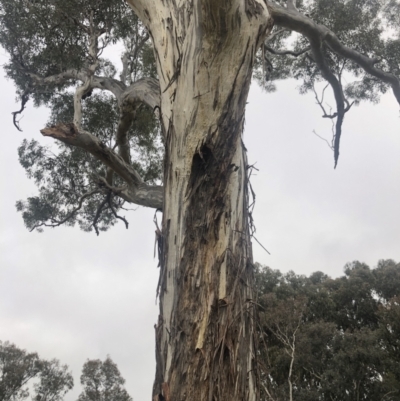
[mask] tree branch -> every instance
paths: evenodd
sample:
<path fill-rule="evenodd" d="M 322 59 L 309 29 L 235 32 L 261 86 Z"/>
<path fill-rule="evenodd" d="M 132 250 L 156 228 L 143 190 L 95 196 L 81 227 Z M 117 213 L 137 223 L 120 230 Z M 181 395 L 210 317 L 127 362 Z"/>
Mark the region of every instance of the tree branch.
<path fill-rule="evenodd" d="M 290 55 L 296 57 L 298 57 L 303 54 L 310 50 L 311 50 L 311 46 L 307 46 L 307 47 L 298 51 L 286 50 L 276 50 L 265 44 L 264 46 L 267 51 L 275 55 Z"/>
<path fill-rule="evenodd" d="M 60 226 L 66 222 L 70 219 L 82 208 L 83 202 L 85 199 L 99 193 L 99 190 L 96 189 L 81 196 L 78 202 L 78 204 L 64 219 L 60 220 L 51 219 L 52 223 L 53 224 L 48 224 L 44 223 L 36 225 L 30 230 L 31 232 L 37 228 L 44 226 L 47 227 L 56 227 Z"/>
<path fill-rule="evenodd" d="M 287 0 L 286 8 L 289 10 L 293 11 L 297 11 L 297 9 L 295 5 L 295 0 Z"/>
<path fill-rule="evenodd" d="M 265 0 L 272 17 L 277 25 L 287 28 L 302 34 L 311 41 L 319 37 L 319 40 L 326 43 L 332 51 L 341 56 L 354 62 L 371 75 L 390 85 L 391 86 L 397 101 L 400 105 L 400 79 L 393 74 L 375 67 L 379 60 L 375 58 L 371 58 L 364 55 L 355 50 L 348 47 L 341 43 L 335 33 L 325 26 L 318 24 L 308 17 L 297 12 L 290 12 L 286 9 L 276 4 L 269 0 Z"/>
<path fill-rule="evenodd" d="M 146 184 L 134 168 L 123 160 L 118 154 L 104 144 L 95 136 L 85 131 L 79 129 L 73 124 L 60 124 L 55 126 L 44 128 L 41 132 L 43 136 L 52 137 L 69 145 L 78 147 L 93 155 L 96 159 L 100 161 L 110 168 L 124 180 L 127 185 L 119 194 L 123 199 L 136 204 L 153 208 L 163 208 L 163 188 L 160 186 L 151 186 Z"/>
<path fill-rule="evenodd" d="M 335 133 L 333 141 L 335 169 L 337 166 L 339 156 L 340 142 L 345 112 L 345 99 L 342 86 L 339 81 L 326 62 L 322 49 L 323 44 L 320 39 L 320 37 L 316 37 L 310 40 L 314 59 L 320 70 L 322 75 L 329 83 L 333 90 L 337 108 L 336 116 L 337 116 Z"/>
<path fill-rule="evenodd" d="M 168 6 L 164 6 L 165 1 L 161 0 L 126 0 L 135 13 L 144 24 L 148 27 L 154 23 L 156 23 L 159 27 L 159 17 Z"/>
<path fill-rule="evenodd" d="M 120 96 L 120 103 L 122 107 L 132 104 L 138 101 L 142 102 L 146 104 L 153 109 L 160 107 L 160 88 L 158 80 L 151 78 L 142 78 L 135 82 L 123 91 Z"/>
<path fill-rule="evenodd" d="M 113 213 L 114 217 L 121 220 L 125 223 L 126 229 L 128 229 L 129 225 L 128 221 L 123 217 L 118 215 L 112 203 L 112 198 L 111 193 L 110 193 L 107 199 L 108 200 L 108 204 L 112 213 Z"/>
<path fill-rule="evenodd" d="M 35 86 L 60 85 L 65 84 L 72 80 L 79 81 L 83 83 L 88 79 L 89 75 L 87 70 L 69 69 L 60 73 L 44 77 L 30 71 L 29 71 L 14 60 L 16 67 L 23 73 L 31 78 Z M 92 80 L 90 89 L 94 88 L 109 91 L 114 94 L 117 99 L 119 98 L 126 88 L 125 84 L 113 78 L 97 76 L 94 75 Z"/>
<path fill-rule="evenodd" d="M 21 130 L 19 123 L 19 120 L 17 120 L 17 115 L 21 114 L 24 110 L 27 102 L 28 102 L 29 98 L 29 94 L 30 93 L 26 92 L 21 96 L 21 106 L 20 110 L 13 112 L 12 111 L 13 118 L 13 122 L 15 127 L 21 132 L 22 132 L 22 128 Z"/>
<path fill-rule="evenodd" d="M 324 111 L 324 117 L 337 118 L 333 141 L 335 168 L 338 162 L 341 136 L 343 123 L 345 114 L 352 106 L 345 99 L 340 79 L 332 72 L 327 63 L 324 52 L 324 45 L 328 46 L 332 51 L 339 55 L 356 63 L 368 73 L 372 75 L 391 86 L 398 102 L 400 105 L 400 81 L 394 74 L 388 73 L 375 67 L 377 60 L 367 57 L 352 49 L 342 44 L 335 34 L 331 30 L 324 26 L 318 24 L 292 7 L 293 2 L 288 1 L 286 9 L 268 0 L 266 0 L 267 6 L 276 24 L 285 28 L 290 29 L 302 34 L 307 37 L 310 43 L 313 56 L 312 60 L 316 63 L 320 70 L 322 75 L 328 82 L 333 90 L 337 108 L 337 112 L 331 116 L 327 115 Z"/>
<path fill-rule="evenodd" d="M 123 92 L 120 98 L 120 118 L 116 134 L 116 141 L 119 153 L 125 162 L 130 163 L 130 149 L 128 137 L 128 132 L 132 124 L 136 114 L 137 107 L 140 102 L 144 103 L 152 108 L 153 110 L 160 107 L 160 91 L 158 81 L 152 78 L 142 78 L 134 83 Z"/>

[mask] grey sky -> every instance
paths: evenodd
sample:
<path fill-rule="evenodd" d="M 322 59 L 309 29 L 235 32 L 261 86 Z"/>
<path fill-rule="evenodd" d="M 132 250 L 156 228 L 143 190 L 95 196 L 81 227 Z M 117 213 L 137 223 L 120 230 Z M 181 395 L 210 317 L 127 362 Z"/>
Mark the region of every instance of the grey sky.
<path fill-rule="evenodd" d="M 11 83 L 1 79 L 0 115 L 3 138 L 0 159 L 1 202 L 0 207 L 0 339 L 11 341 L 46 358 L 57 358 L 71 367 L 76 377 L 75 390 L 67 397 L 68 401 L 75 400 L 80 391 L 79 378 L 81 367 L 87 358 L 105 358 L 108 353 L 118 365 L 127 382 L 127 389 L 135 400 L 149 399 L 154 373 L 154 325 L 157 315 L 155 292 L 158 277 L 157 262 L 153 259 L 154 239 L 153 211 L 140 208 L 126 215 L 131 223 L 128 231 L 121 224 L 98 237 L 69 228 L 48 229 L 42 234 L 26 232 L 20 215 L 15 210 L 15 202 L 35 193 L 35 188 L 19 165 L 16 151 L 23 138 L 36 138 L 43 143 L 51 144 L 51 140 L 42 138 L 39 132 L 47 120 L 47 111 L 34 109 L 30 103 L 20 124 L 25 131 L 21 134 L 13 127 L 10 113 L 20 107 L 14 103 L 14 91 Z M 247 108 L 245 140 L 250 163 L 256 163 L 258 170 L 251 181 L 258 197 L 254 217 L 257 228 L 256 238 L 271 252 L 271 257 L 254 242 L 255 260 L 276 269 L 307 274 L 318 269 L 336 277 L 341 274 L 345 263 L 356 259 L 374 266 L 380 258 L 400 260 L 400 123 L 398 106 L 391 94 L 384 97 L 378 106 L 364 104 L 349 113 L 345 121 L 341 155 L 338 168 L 334 171 L 332 153 L 325 143 L 313 134 L 313 130 L 330 140 L 330 122 L 322 119 L 312 95 L 301 96 L 295 91 L 296 82 L 281 83 L 276 94 L 264 94 L 254 83 Z"/>

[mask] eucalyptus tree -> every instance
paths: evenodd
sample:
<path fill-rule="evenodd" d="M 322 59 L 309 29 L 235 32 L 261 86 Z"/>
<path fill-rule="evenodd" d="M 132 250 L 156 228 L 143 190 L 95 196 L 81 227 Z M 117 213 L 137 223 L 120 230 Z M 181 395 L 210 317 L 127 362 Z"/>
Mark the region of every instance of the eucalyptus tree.
<path fill-rule="evenodd" d="M 157 369 L 153 392 L 155 400 L 167 399 L 257 400 L 259 396 L 259 385 L 254 321 L 253 270 L 251 242 L 252 230 L 248 183 L 249 167 L 242 138 L 246 102 L 253 72 L 266 89 L 273 89 L 273 80 L 293 77 L 302 80 L 301 91 L 314 91 L 324 117 L 332 120 L 334 127 L 331 148 L 337 165 L 344 117 L 353 105 L 363 100 L 376 101 L 381 93 L 391 89 L 400 104 L 399 62 L 400 56 L 399 25 L 399 2 L 395 0 L 278 0 L 114 0 L 1 0 L 1 43 L 11 57 L 5 72 L 15 82 L 22 108 L 14 114 L 15 126 L 20 129 L 18 116 L 31 98 L 35 105 L 48 105 L 52 110 L 52 123 L 40 132 L 57 140 L 60 148 L 52 154 L 37 142 L 24 143 L 20 149 L 20 161 L 39 186 L 39 195 L 17 204 L 29 229 L 77 223 L 85 230 L 105 230 L 119 219 L 128 225 L 120 210 L 128 204 L 143 205 L 163 212 L 162 224 L 157 230 L 160 265 L 159 295 L 160 315 L 156 330 L 156 351 Z M 106 46 L 123 46 L 119 77 L 114 65 L 102 56 Z M 323 100 L 328 86 L 332 90 L 336 105 L 331 111 Z M 319 91 L 319 82 L 326 82 L 327 87 Z"/>
<path fill-rule="evenodd" d="M 59 361 L 54 359 L 49 361 L 40 358 L 37 353 L 29 353 L 8 342 L 4 342 L 0 341 L 0 399 L 3 401 L 22 401 L 28 398 L 33 388 L 34 394 L 31 400 L 38 401 L 62 401 L 66 393 L 73 388 L 73 378 L 66 365 L 60 365 Z"/>
<path fill-rule="evenodd" d="M 103 363 L 101 360 L 87 360 L 83 367 L 80 380 L 83 387 L 83 392 L 78 396 L 78 401 L 133 401 L 123 386 L 125 381 L 122 377 L 116 364 L 112 361 L 110 357 L 107 357 Z"/>

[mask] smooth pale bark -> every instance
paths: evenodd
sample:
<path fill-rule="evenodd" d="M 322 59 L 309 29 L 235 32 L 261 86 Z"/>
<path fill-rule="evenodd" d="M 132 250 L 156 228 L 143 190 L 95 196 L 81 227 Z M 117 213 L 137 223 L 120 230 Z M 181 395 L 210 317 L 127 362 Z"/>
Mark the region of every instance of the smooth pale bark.
<path fill-rule="evenodd" d="M 153 394 L 154 400 L 219 400 L 255 400 L 259 398 L 255 345 L 252 254 L 248 223 L 247 166 L 242 143 L 242 136 L 245 108 L 256 52 L 271 28 L 271 22 L 264 2 L 253 0 L 154 1 L 146 8 L 146 2 L 131 0 L 131 5 L 147 25 L 154 42 L 161 92 L 161 117 L 166 144 L 160 288 L 160 318 L 156 327 L 157 369 Z"/>

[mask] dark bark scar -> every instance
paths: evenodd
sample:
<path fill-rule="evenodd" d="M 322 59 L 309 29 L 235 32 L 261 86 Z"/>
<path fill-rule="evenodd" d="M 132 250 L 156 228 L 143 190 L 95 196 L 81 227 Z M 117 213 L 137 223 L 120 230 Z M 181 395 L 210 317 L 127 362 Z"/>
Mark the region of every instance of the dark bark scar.
<path fill-rule="evenodd" d="M 263 12 L 263 8 L 260 3 L 259 3 L 255 0 L 245 0 L 245 12 L 250 21 L 251 17 L 252 18 L 262 14 Z"/>

